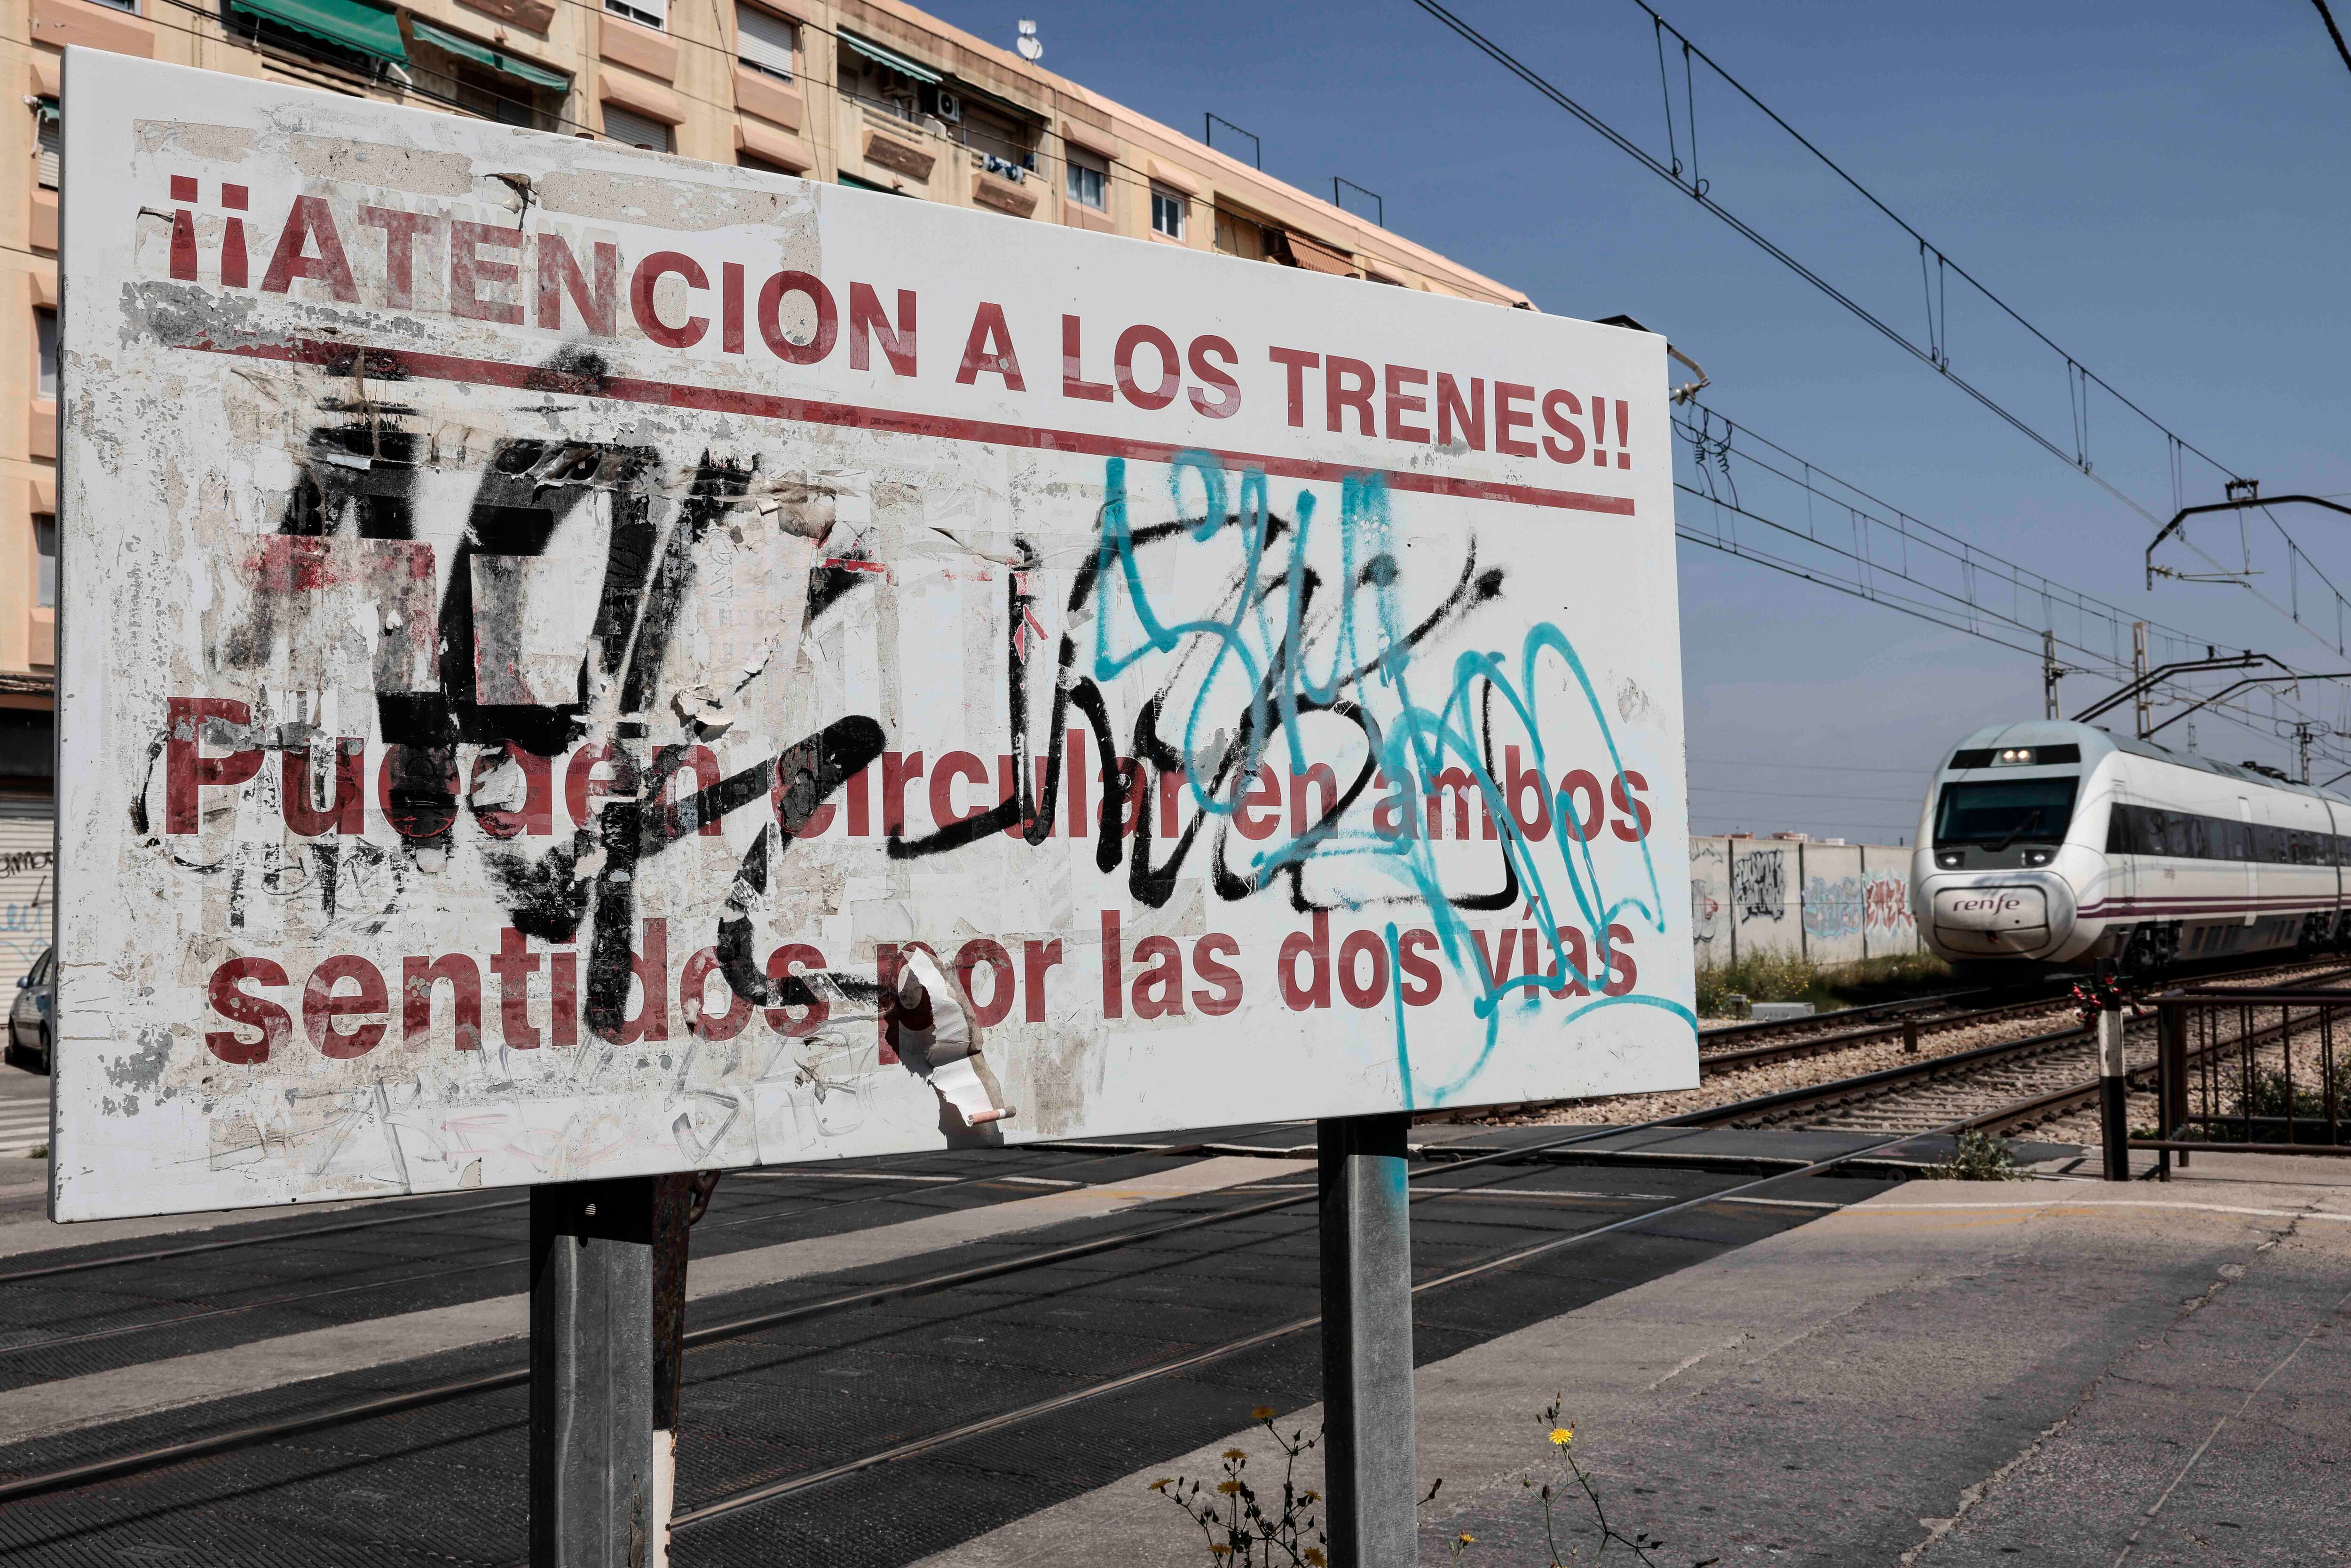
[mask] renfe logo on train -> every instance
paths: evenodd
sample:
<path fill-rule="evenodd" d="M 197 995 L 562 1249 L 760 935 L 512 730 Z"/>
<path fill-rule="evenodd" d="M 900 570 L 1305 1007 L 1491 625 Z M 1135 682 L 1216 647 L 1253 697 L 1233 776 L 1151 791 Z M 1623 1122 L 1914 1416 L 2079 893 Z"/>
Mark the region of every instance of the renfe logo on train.
<path fill-rule="evenodd" d="M 60 1218 L 336 1198 L 1679 1086 L 1696 1082 L 1671 479 L 1662 341 L 1650 335 L 77 50 L 66 155 L 59 969 L 54 1211 Z"/>

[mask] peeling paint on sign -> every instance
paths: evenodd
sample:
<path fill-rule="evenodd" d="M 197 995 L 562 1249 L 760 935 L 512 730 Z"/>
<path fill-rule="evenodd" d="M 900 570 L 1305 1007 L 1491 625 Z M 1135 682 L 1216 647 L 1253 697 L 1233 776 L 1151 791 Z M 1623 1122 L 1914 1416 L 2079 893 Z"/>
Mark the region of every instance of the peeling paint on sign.
<path fill-rule="evenodd" d="M 57 1215 L 68 1218 L 530 1183 L 1181 1126 L 1673 1087 L 1696 1081 L 1670 476 L 1661 345 L 1654 337 L 75 50 L 67 149 Z"/>

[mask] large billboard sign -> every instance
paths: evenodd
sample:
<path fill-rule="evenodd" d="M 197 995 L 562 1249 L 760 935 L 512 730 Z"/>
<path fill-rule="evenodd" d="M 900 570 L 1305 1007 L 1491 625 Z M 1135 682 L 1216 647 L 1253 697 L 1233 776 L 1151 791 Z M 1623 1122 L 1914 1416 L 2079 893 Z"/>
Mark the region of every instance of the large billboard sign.
<path fill-rule="evenodd" d="M 54 1211 L 63 1218 L 464 1188 L 1268 1119 L 1460 1106 L 1684 1085 L 1696 1079 L 1669 440 L 1661 340 L 1651 335 L 126 58 L 73 52 L 66 138 L 59 934 Z"/>

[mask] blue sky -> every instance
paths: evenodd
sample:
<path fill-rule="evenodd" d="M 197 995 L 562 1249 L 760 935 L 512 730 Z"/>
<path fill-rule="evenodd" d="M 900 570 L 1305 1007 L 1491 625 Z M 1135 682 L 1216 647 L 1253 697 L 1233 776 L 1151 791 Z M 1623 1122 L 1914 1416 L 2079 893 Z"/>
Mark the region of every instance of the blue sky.
<path fill-rule="evenodd" d="M 2195 444 L 2273 493 L 2351 493 L 2351 453 L 2345 450 L 2344 172 L 2351 166 L 2351 80 L 2307 1 L 1942 6 L 1676 0 L 1665 16 L 2069 352 Z M 2305 670 L 2351 670 L 2335 648 L 2331 610 L 2314 636 L 2231 584 L 2139 581 L 2150 525 L 1404 1 L 1259 5 L 930 0 L 929 10 L 1006 46 L 1020 16 L 1038 20 L 1048 66 L 1194 135 L 1211 110 L 1259 134 L 1267 171 L 1323 193 L 1336 173 L 1381 193 L 1390 226 L 1526 290 L 1552 313 L 1635 316 L 1706 365 L 1711 406 L 1929 523 L 2210 642 L 2273 651 Z M 1913 831 L 1927 770 L 1960 733 L 2042 711 L 2037 660 L 1687 544 L 1680 549 L 1693 823 L 1699 831 L 1795 829 L 1885 842 Z M 1700 163 L 1715 199 L 1914 334 L 1924 318 L 1917 249 L 1701 73 L 1696 96 Z M 1632 0 L 1460 0 L 1457 11 L 1643 145 L 1665 152 L 1656 37 Z M 1953 303 L 1952 367 L 2062 433 L 2071 421 L 2062 362 Z M 2169 510 L 2159 436 L 2133 446 L 2110 410 L 2093 415 L 2097 470 Z M 2280 510 L 2320 570 L 2351 589 L 2351 517 Z M 2208 755 L 2288 762 L 2266 716 L 2252 729 L 2199 719 L 2196 744 Z M 2314 591 L 2272 551 L 2252 585 L 2280 600 Z M 2351 731 L 2340 685 L 2304 686 L 2303 707 Z M 2218 475 L 2189 475 L 2186 501 L 2220 500 Z M 2200 537 L 2215 557 L 2234 557 L 2234 525 Z M 2104 687 L 2086 676 L 2068 685 L 2068 712 Z"/>

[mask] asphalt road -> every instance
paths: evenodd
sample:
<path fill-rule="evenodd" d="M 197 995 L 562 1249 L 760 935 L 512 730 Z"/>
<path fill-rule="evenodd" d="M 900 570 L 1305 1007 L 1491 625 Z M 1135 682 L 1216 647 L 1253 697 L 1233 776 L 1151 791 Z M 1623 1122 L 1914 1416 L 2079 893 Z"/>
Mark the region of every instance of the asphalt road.
<path fill-rule="evenodd" d="M 681 1513 L 1140 1374 L 1126 1386 L 680 1529 L 677 1563 L 900 1564 L 918 1561 L 1232 1431 L 1257 1404 L 1297 1410 L 1320 1396 L 1319 1343 L 1310 1329 L 1164 1376 L 1154 1367 L 1316 1312 L 1316 1230 L 1311 1205 L 1211 1226 L 886 1307 L 808 1321 L 688 1352 L 678 1484 Z M 78 1231 L 0 1259 L 0 1477 L 19 1476 L 521 1364 L 512 1305 L 527 1287 L 522 1194 L 492 1192 L 459 1198 L 341 1207 L 75 1245 Z M 527 1393 L 512 1387 L 0 1506 L 0 1552 L 15 1563 L 507 1563 L 526 1550 Z M 694 1239 L 690 1327 L 1309 1191 L 1311 1162 L 1014 1148 L 727 1176 Z M 1886 1184 L 1815 1178 L 1777 1186 L 1774 1203 L 1725 1202 L 1675 1216 L 1419 1297 L 1416 1354 L 1424 1365 L 1793 1228 Z M 1506 1164 L 1424 1178 L 1463 1190 L 1416 1207 L 1416 1278 L 1752 1179 L 1723 1172 Z M 1257 1140 L 1271 1147 L 1300 1141 L 1293 1128 Z"/>

